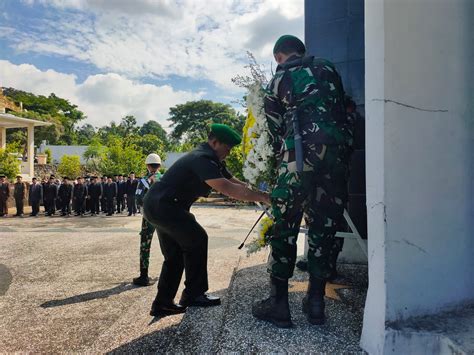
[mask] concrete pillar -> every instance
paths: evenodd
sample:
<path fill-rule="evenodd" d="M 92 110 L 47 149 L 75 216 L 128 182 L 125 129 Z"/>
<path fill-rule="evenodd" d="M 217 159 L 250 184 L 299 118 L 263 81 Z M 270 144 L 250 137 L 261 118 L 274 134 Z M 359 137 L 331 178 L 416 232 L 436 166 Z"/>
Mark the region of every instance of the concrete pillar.
<path fill-rule="evenodd" d="M 4 127 L 0 127 L 0 149 L 5 149 L 6 147 L 6 128 Z"/>
<path fill-rule="evenodd" d="M 27 140 L 28 140 L 27 145 L 27 149 L 28 169 L 28 173 L 32 178 L 34 175 L 34 126 L 33 124 L 29 124 L 27 128 Z"/>
<path fill-rule="evenodd" d="M 474 239 L 471 234 L 474 229 L 473 185 L 474 173 L 473 73 L 474 33 L 471 25 L 474 3 L 470 0 L 433 1 L 429 0 L 394 1 L 389 0 L 365 0 L 365 61 L 367 197 L 369 257 L 369 287 L 365 310 L 361 346 L 371 354 L 392 353 L 408 353 L 393 327 L 413 316 L 435 314 L 474 299 Z"/>

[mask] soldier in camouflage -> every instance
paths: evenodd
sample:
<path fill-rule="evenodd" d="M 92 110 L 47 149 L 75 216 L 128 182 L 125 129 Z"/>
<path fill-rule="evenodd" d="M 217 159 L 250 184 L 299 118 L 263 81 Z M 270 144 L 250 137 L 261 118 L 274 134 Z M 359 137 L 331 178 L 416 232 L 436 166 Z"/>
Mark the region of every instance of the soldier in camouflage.
<path fill-rule="evenodd" d="M 140 235 L 140 276 L 133 279 L 133 284 L 140 286 L 147 286 L 151 285 L 148 274 L 151 244 L 152 243 L 153 235 L 156 229 L 153 225 L 144 218 L 142 220 Z M 153 153 L 148 155 L 145 162 L 148 172 L 144 177 L 140 179 L 138 183 L 135 197 L 138 206 L 143 206 L 143 199 L 145 195 L 155 181 L 159 181 L 161 178 L 161 174 L 159 170 L 161 166 L 161 159 L 159 155 Z"/>
<path fill-rule="evenodd" d="M 352 128 L 345 111 L 342 81 L 333 64 L 326 60 L 305 55 L 305 46 L 297 37 L 285 35 L 276 42 L 273 53 L 278 65 L 276 73 L 266 89 L 265 109 L 274 151 L 278 158 L 278 177 L 271 194 L 272 207 L 275 220 L 275 233 L 270 241 L 271 249 L 267 271 L 271 274 L 271 290 L 269 298 L 254 304 L 252 312 L 255 317 L 272 323 L 280 327 L 292 327 L 288 299 L 288 279 L 292 277 L 296 259 L 296 242 L 301 222 L 304 214 L 309 228 L 308 270 L 310 275 L 308 291 L 303 301 L 303 310 L 311 324 L 321 324 L 325 323 L 324 303 L 325 283 L 334 268 L 335 258 L 331 255 L 338 252 L 338 247 L 335 243 L 335 235 L 343 219 L 343 213 L 348 196 L 347 189 L 348 165 L 352 142 Z M 293 123 L 297 119 L 298 127 Z"/>

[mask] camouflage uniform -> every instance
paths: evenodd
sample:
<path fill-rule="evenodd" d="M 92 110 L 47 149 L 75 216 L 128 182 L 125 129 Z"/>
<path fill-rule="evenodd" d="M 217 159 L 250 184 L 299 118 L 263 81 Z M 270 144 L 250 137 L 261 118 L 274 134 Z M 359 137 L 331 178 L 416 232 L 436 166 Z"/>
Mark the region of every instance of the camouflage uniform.
<path fill-rule="evenodd" d="M 271 252 L 267 269 L 274 277 L 285 279 L 292 277 L 296 258 L 296 242 L 303 214 L 309 229 L 308 236 L 309 249 L 308 254 L 308 269 L 311 275 L 324 279 L 330 276 L 331 271 L 334 267 L 335 259 L 332 254 L 337 253 L 340 246 L 335 241 L 335 234 L 340 227 L 346 202 L 348 197 L 347 188 L 348 166 L 352 142 L 352 126 L 345 112 L 344 93 L 341 79 L 332 63 L 321 58 L 293 56 L 277 68 L 275 75 L 266 89 L 265 108 L 273 148 L 278 157 L 277 169 L 278 175 L 276 183 L 271 193 L 272 207 L 275 219 L 275 234 L 270 242 Z M 296 109 L 302 139 L 304 164 L 302 172 L 297 172 L 293 126 L 286 115 L 292 108 Z"/>
<path fill-rule="evenodd" d="M 156 228 L 144 218 L 142 218 L 142 222 L 140 234 L 140 269 L 148 269 L 149 265 L 150 252 L 153 235 Z M 160 181 L 161 175 L 158 171 L 155 175 L 155 181 Z M 143 188 L 141 180 L 140 179 L 137 189 L 141 189 Z M 153 174 L 149 173 L 143 179 L 148 180 Z M 141 200 L 139 197 L 136 201 L 140 204 Z"/>

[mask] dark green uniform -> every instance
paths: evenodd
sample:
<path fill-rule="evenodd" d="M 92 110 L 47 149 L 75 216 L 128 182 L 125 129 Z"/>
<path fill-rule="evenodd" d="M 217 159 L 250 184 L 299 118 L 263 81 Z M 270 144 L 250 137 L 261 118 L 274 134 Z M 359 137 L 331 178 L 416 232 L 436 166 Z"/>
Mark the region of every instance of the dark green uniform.
<path fill-rule="evenodd" d="M 335 258 L 331 256 L 339 250 L 334 237 L 343 220 L 343 213 L 348 196 L 347 189 L 348 166 L 352 140 L 352 127 L 346 115 L 342 82 L 333 64 L 326 60 L 318 58 L 293 56 L 282 65 L 278 66 L 274 77 L 266 88 L 265 109 L 273 148 L 278 157 L 278 178 L 271 194 L 272 207 L 275 219 L 275 234 L 270 242 L 271 248 L 268 269 L 272 276 L 283 279 L 289 279 L 293 274 L 296 256 L 296 242 L 303 214 L 305 215 L 309 230 L 308 270 L 314 276 L 323 279 L 328 278 L 334 266 Z M 294 129 L 287 112 L 295 109 L 302 137 L 303 157 L 303 171 L 297 171 L 295 151 Z"/>
<path fill-rule="evenodd" d="M 186 277 L 184 295 L 190 299 L 206 292 L 208 288 L 207 266 L 208 238 L 206 231 L 199 225 L 194 216 L 190 211 L 190 207 L 199 197 L 208 195 L 212 189 L 204 182 L 208 180 L 222 178 L 232 179 L 231 175 L 208 144 L 204 143 L 174 163 L 164 175 L 160 181 L 154 184 L 144 198 L 144 217 L 156 227 L 164 260 L 159 279 L 157 301 L 166 304 L 171 303 L 175 296 L 179 286 L 183 271 L 185 269 Z"/>
<path fill-rule="evenodd" d="M 150 252 L 153 235 L 155 231 L 155 227 L 143 217 L 142 220 L 140 235 L 140 269 L 147 269 L 149 265 Z M 137 188 L 137 192 L 144 190 L 144 196 L 153 183 L 149 180 L 152 175 L 155 175 L 155 183 L 161 179 L 161 173 L 158 172 L 153 174 L 149 172 L 146 176 L 139 180 Z M 142 207 L 142 202 L 141 195 L 138 196 L 141 196 L 137 198 L 137 205 Z"/>

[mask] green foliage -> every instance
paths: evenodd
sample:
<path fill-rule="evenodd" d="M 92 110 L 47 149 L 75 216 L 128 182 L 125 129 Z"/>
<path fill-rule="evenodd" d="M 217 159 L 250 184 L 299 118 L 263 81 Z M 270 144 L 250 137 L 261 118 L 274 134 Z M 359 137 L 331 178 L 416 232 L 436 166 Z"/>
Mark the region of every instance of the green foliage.
<path fill-rule="evenodd" d="M 76 105 L 72 104 L 67 100 L 58 97 L 52 92 L 48 97 L 41 95 L 37 95 L 12 88 L 4 88 L 3 94 L 16 103 L 22 102 L 24 108 L 27 112 L 16 113 L 23 117 L 32 118 L 45 121 L 52 122 L 53 126 L 39 128 L 34 132 L 37 137 L 36 144 L 44 139 L 48 140 L 50 144 L 74 144 L 76 139 L 75 125 L 86 117 L 84 113 L 79 110 Z"/>
<path fill-rule="evenodd" d="M 96 134 L 96 131 L 94 127 L 90 124 L 85 124 L 76 130 L 76 134 L 77 144 L 82 145 L 89 145 L 91 141 L 95 138 Z"/>
<path fill-rule="evenodd" d="M 243 154 L 242 150 L 240 146 L 237 146 L 232 149 L 229 155 L 226 159 L 226 164 L 228 169 L 232 174 L 232 175 L 240 180 L 244 181 L 243 170 Z"/>
<path fill-rule="evenodd" d="M 241 133 L 244 123 L 244 117 L 235 111 L 230 105 L 206 100 L 200 100 L 198 101 L 192 101 L 170 108 L 170 119 L 173 130 L 171 134 L 172 139 L 181 143 L 190 143 L 194 145 L 207 139 L 209 125 L 213 123 L 223 123 L 229 125 Z"/>
<path fill-rule="evenodd" d="M 166 131 L 163 128 L 158 122 L 151 120 L 142 125 L 142 126 L 139 131 L 139 134 L 143 136 L 148 134 L 153 135 L 160 139 L 166 148 L 167 147 L 169 143 Z"/>
<path fill-rule="evenodd" d="M 86 165 L 89 170 L 96 172 L 100 172 L 102 162 L 105 158 L 107 153 L 107 147 L 101 144 L 98 138 L 96 137 L 92 139 L 90 144 L 86 150 L 83 155 L 84 159 L 86 159 Z"/>
<path fill-rule="evenodd" d="M 7 176 L 10 180 L 14 179 L 16 175 L 20 174 L 20 164 L 21 162 L 16 158 L 14 154 L 10 153 L 5 149 L 0 149 L 0 173 L 1 173 Z"/>
<path fill-rule="evenodd" d="M 108 175 L 113 174 L 118 174 L 122 173 L 127 174 L 131 171 L 136 172 L 138 176 L 144 171 L 145 167 L 144 160 L 145 162 L 145 156 L 142 151 L 137 145 L 132 143 L 125 145 L 124 140 L 118 137 L 111 137 L 109 142 L 107 151 L 104 158 L 101 162 L 100 167 L 101 172 Z"/>
<path fill-rule="evenodd" d="M 58 171 L 60 175 L 64 177 L 66 176 L 71 178 L 75 178 L 81 174 L 81 168 L 80 157 L 76 155 L 63 155 L 58 166 Z"/>
<path fill-rule="evenodd" d="M 52 162 L 52 153 L 50 149 L 48 147 L 47 150 L 46 148 L 44 152 L 47 156 L 47 164 L 51 164 Z"/>

